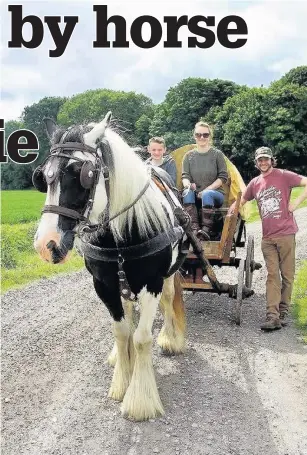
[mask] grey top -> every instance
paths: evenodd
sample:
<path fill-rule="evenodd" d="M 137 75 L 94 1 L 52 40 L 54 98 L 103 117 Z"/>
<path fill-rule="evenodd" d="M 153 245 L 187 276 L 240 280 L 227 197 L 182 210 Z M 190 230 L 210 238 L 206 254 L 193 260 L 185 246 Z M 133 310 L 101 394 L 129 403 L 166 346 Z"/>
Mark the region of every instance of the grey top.
<path fill-rule="evenodd" d="M 227 183 L 228 175 L 226 162 L 222 152 L 214 147 L 211 147 L 208 152 L 204 153 L 199 152 L 195 149 L 188 152 L 184 157 L 183 163 L 182 178 L 188 179 L 191 183 L 195 183 L 197 192 L 201 191 L 213 183 L 217 178 L 221 179 L 223 183 Z M 217 190 L 224 194 L 224 189 L 220 186 Z"/>
<path fill-rule="evenodd" d="M 176 186 L 177 174 L 176 164 L 173 158 L 169 155 L 163 157 L 163 162 L 159 167 L 166 171 L 168 173 L 172 180 L 173 184 L 173 186 Z M 150 158 L 145 162 L 148 164 L 152 164 L 152 159 Z"/>

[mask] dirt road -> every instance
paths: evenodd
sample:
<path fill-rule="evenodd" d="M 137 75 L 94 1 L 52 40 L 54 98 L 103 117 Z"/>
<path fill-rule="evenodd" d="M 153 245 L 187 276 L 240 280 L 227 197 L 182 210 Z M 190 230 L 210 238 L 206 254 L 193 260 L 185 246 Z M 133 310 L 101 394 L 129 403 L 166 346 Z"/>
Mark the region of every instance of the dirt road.
<path fill-rule="evenodd" d="M 228 297 L 205 294 L 185 295 L 188 326 L 188 348 L 185 354 L 178 357 L 162 357 L 155 346 L 154 359 L 158 385 L 166 413 L 163 418 L 143 423 L 131 422 L 120 417 L 119 404 L 106 398 L 113 370 L 104 363 L 113 344 L 109 314 L 94 293 L 90 276 L 84 271 L 71 275 L 40 281 L 21 290 L 8 292 L 2 300 L 2 455 L 146 455 L 154 453 L 169 455 L 307 455 L 307 346 L 302 344 L 294 324 L 273 333 L 262 333 L 259 329 L 265 306 L 265 269 L 256 272 L 254 286 L 256 295 L 244 302 L 242 327 L 237 327 L 231 320 L 232 301 Z M 297 238 L 297 259 L 307 258 L 307 209 L 301 209 L 295 213 L 300 229 Z M 263 263 L 260 251 L 260 224 L 248 225 L 248 233 L 255 233 L 256 259 Z M 223 281 L 236 282 L 236 269 L 223 269 Z M 154 327 L 155 338 L 161 326 L 159 317 Z"/>

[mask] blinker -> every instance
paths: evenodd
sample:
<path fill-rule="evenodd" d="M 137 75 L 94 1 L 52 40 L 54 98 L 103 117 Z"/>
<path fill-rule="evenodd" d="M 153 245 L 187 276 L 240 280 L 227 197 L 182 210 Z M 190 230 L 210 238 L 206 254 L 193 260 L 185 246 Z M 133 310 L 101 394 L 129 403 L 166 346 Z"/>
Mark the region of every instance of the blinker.
<path fill-rule="evenodd" d="M 34 171 L 32 177 L 32 182 L 35 188 L 39 191 L 43 193 L 47 193 L 47 185 L 41 166 L 38 166 Z"/>

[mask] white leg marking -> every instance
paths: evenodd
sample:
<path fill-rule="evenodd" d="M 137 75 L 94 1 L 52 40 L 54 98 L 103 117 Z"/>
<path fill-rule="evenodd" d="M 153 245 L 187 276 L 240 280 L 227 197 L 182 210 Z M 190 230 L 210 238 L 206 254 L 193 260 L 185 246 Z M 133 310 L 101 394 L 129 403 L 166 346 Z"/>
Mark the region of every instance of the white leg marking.
<path fill-rule="evenodd" d="M 109 397 L 121 401 L 123 398 L 129 385 L 133 369 L 135 355 L 134 352 L 134 348 L 132 339 L 134 330 L 133 315 L 133 302 L 129 301 L 123 303 L 125 315 L 125 319 L 119 322 L 114 322 L 114 328 L 115 344 L 108 360 L 110 361 L 110 358 L 113 352 L 113 359 L 115 367 L 109 393 Z"/>
<path fill-rule="evenodd" d="M 138 326 L 133 336 L 136 358 L 132 378 L 124 399 L 122 405 L 122 411 L 123 415 L 134 420 L 141 421 L 156 417 L 165 413 L 159 396 L 154 373 L 152 361 L 152 327 L 159 301 L 160 295 L 156 297 L 143 289 L 140 294 L 140 318 Z"/>

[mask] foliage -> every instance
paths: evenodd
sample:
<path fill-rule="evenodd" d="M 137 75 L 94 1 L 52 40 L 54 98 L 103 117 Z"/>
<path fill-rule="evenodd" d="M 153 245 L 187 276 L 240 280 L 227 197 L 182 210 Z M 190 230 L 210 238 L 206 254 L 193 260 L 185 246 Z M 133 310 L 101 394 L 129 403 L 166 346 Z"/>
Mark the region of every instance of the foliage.
<path fill-rule="evenodd" d="M 266 97 L 264 121 L 264 142 L 273 148 L 274 152 L 279 164 L 283 168 L 287 168 L 302 173 L 307 173 L 307 167 L 306 153 L 307 147 L 307 87 L 291 84 L 274 86 L 267 91 Z"/>
<path fill-rule="evenodd" d="M 190 144 L 194 142 L 192 129 L 189 131 L 181 131 L 173 133 L 174 132 L 169 132 L 165 133 L 164 137 L 168 151 L 172 151 L 182 146 Z"/>
<path fill-rule="evenodd" d="M 169 89 L 164 99 L 160 104 L 154 105 L 151 99 L 142 94 L 104 89 L 90 90 L 69 98 L 49 97 L 25 108 L 21 122 L 6 122 L 6 135 L 14 130 L 24 127 L 36 133 L 40 142 L 40 157 L 33 165 L 20 166 L 12 163 L 2 166 L 2 189 L 15 189 L 31 187 L 31 176 L 33 168 L 43 159 L 49 149 L 49 144 L 42 122 L 44 116 L 52 117 L 64 126 L 100 121 L 109 110 L 113 112 L 114 128 L 121 133 L 131 146 L 145 146 L 151 136 L 165 136 L 168 150 L 172 150 L 192 142 L 191 133 L 196 122 L 203 119 L 213 126 L 214 134 L 214 144 L 224 152 L 234 163 L 247 181 L 257 174 L 253 160 L 254 152 L 257 147 L 264 145 L 272 148 L 280 166 L 303 174 L 307 173 L 306 151 L 307 147 L 307 66 L 300 66 L 291 70 L 280 79 L 274 82 L 267 88 L 250 88 L 238 85 L 231 81 L 217 79 L 189 78 L 183 80 Z"/>
<path fill-rule="evenodd" d="M 24 108 L 21 122 L 11 121 L 6 122 L 5 129 L 6 137 L 15 130 L 23 128 L 27 129 L 36 134 L 39 142 L 39 155 L 36 161 L 33 163 L 22 165 L 11 162 L 2 166 L 1 169 L 2 180 L 1 185 L 2 189 L 20 189 L 32 187 L 32 174 L 35 167 L 42 161 L 49 151 L 49 140 L 46 134 L 43 119 L 45 117 L 50 117 L 56 119 L 59 108 L 66 98 L 52 97 L 46 97 L 38 102 Z"/>
<path fill-rule="evenodd" d="M 144 114 L 136 121 L 135 126 L 135 133 L 136 143 L 139 145 L 143 145 L 143 146 L 147 145 L 150 138 L 149 130 L 151 123 L 152 119 L 145 114 Z"/>
<path fill-rule="evenodd" d="M 43 120 L 46 116 L 56 120 L 59 110 L 63 104 L 66 100 L 66 98 L 58 97 L 45 97 L 38 102 L 33 104 L 30 106 L 26 106 L 23 112 L 22 118 L 26 128 L 34 132 L 37 136 L 39 141 L 40 149 L 39 159 L 34 164 L 35 168 L 45 157 L 48 154 L 50 147 L 49 139 L 47 135 L 45 130 L 45 126 Z"/>
<path fill-rule="evenodd" d="M 240 90 L 241 92 L 227 100 L 222 108 L 214 111 L 211 109 L 209 118 L 205 118 L 208 122 L 212 121 L 212 117 L 215 112 L 214 143 L 223 150 L 223 151 L 234 163 L 239 168 L 246 180 L 252 176 L 251 172 L 245 172 L 253 170 L 253 156 L 255 149 L 263 144 L 263 133 L 264 123 L 263 110 L 265 95 L 265 89 L 258 88 Z M 244 173 L 242 164 L 244 163 L 245 171 Z"/>
<path fill-rule="evenodd" d="M 144 95 L 131 92 L 116 91 L 104 89 L 98 89 L 96 90 L 90 90 L 72 97 L 61 107 L 58 117 L 58 121 L 62 124 L 66 126 L 73 124 L 80 124 L 101 121 L 108 111 L 112 111 L 113 117 L 119 129 L 123 130 L 124 136 L 130 143 L 130 145 L 135 145 L 136 141 L 135 132 L 140 133 L 136 126 L 136 122 L 144 115 L 151 119 L 153 108 L 152 100 Z"/>
<path fill-rule="evenodd" d="M 174 87 L 169 89 L 164 101 L 155 112 L 151 128 L 151 133 L 154 129 L 159 131 L 152 133 L 161 135 L 167 132 L 187 131 L 191 131 L 198 120 L 207 113 L 212 106 L 218 106 L 223 104 L 227 98 L 240 91 L 241 87 L 233 82 L 216 79 L 211 80 L 200 78 L 188 78 L 183 80 Z"/>
<path fill-rule="evenodd" d="M 215 144 L 236 164 L 246 181 L 257 174 L 253 160 L 255 149 L 263 145 L 271 147 L 280 167 L 285 168 L 301 173 L 307 173 L 306 151 L 307 147 L 307 88 L 296 84 L 286 84 L 278 82 L 271 85 L 269 89 L 261 88 L 243 89 L 237 94 L 226 101 L 222 108 L 212 108 L 208 113 L 206 120 L 214 123 L 214 132 Z"/>
<path fill-rule="evenodd" d="M 300 67 L 293 68 L 280 79 L 281 82 L 287 84 L 291 83 L 292 84 L 298 84 L 298 85 L 307 87 L 307 66 L 298 66 Z"/>
<path fill-rule="evenodd" d="M 32 171 L 28 165 L 19 165 L 15 163 L 8 159 L 7 163 L 1 165 L 1 189 L 18 188 L 23 188 L 29 185 L 29 179 L 31 179 Z M 20 121 L 6 121 L 5 124 L 5 132 L 6 140 L 16 130 L 24 129 L 25 127 L 24 123 Z"/>

